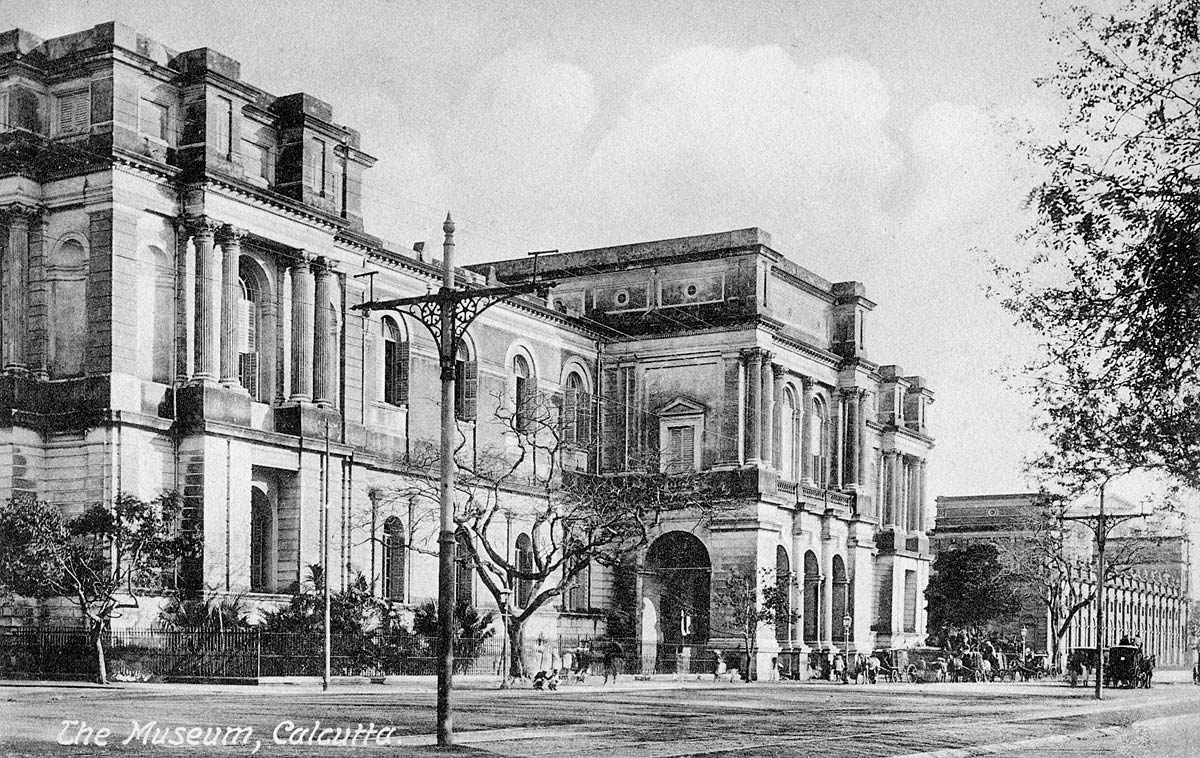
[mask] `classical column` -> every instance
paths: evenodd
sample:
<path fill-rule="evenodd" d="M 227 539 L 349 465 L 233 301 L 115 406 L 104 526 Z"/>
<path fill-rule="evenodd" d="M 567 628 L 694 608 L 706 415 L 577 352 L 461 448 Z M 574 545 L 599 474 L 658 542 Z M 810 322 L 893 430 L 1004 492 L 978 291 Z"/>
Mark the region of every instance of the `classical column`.
<path fill-rule="evenodd" d="M 775 399 L 774 374 L 772 363 L 773 353 L 764 350 L 761 354 L 761 377 L 760 414 L 761 458 L 766 465 L 771 466 L 775 464 L 774 447 L 774 440 L 775 428 L 774 417 Z"/>
<path fill-rule="evenodd" d="M 20 204 L 12 204 L 3 211 L 8 226 L 5 244 L 6 249 L 3 261 L 3 309 L 0 330 L 3 340 L 3 370 L 23 372 L 27 369 L 26 351 L 29 279 L 28 272 L 29 247 L 31 223 L 35 222 L 39 214 L 37 209 Z"/>
<path fill-rule="evenodd" d="M 814 484 L 814 475 L 812 458 L 813 452 L 811 448 L 812 444 L 813 402 L 813 381 L 812 377 L 802 376 L 801 381 L 801 442 L 800 446 L 801 464 L 801 479 L 803 483 Z"/>
<path fill-rule="evenodd" d="M 844 420 L 845 404 L 845 398 L 842 390 L 834 390 L 833 395 L 834 402 L 832 412 L 832 419 L 834 424 L 833 443 L 833 462 L 832 483 L 835 488 L 842 489 L 844 485 L 844 462 L 845 424 Z"/>
<path fill-rule="evenodd" d="M 852 486 L 860 483 L 858 446 L 858 432 L 859 406 L 858 402 L 859 390 L 856 388 L 843 391 L 842 395 L 845 412 L 845 428 L 843 433 L 845 453 L 846 484 Z"/>
<path fill-rule="evenodd" d="M 315 292 L 315 318 L 313 396 L 314 402 L 323 406 L 332 406 L 335 386 L 334 345 L 333 335 L 334 316 L 331 304 L 335 280 L 334 272 L 327 259 L 322 258 L 317 261 Z"/>
<path fill-rule="evenodd" d="M 239 266 L 241 247 L 241 241 L 245 235 L 245 230 L 226 224 L 219 231 L 216 238 L 222 252 L 222 287 L 220 338 L 220 366 L 221 384 L 227 387 L 239 386 L 238 345 L 238 335 L 240 328 L 237 317 L 239 300 Z"/>
<path fill-rule="evenodd" d="M 867 392 L 859 389 L 855 403 L 857 410 L 857 422 L 854 430 L 856 437 L 855 441 L 857 456 L 858 483 L 866 487 L 869 483 L 869 475 L 868 448 L 866 436 L 867 418 Z"/>
<path fill-rule="evenodd" d="M 748 348 L 741 351 L 746 367 L 746 396 L 744 405 L 745 419 L 745 455 L 746 463 L 757 463 L 762 461 L 761 416 L 762 363 L 761 358 L 761 348 Z"/>
<path fill-rule="evenodd" d="M 29 242 L 28 277 L 29 284 L 27 317 L 28 321 L 27 358 L 38 379 L 48 380 L 49 338 L 49 284 L 46 276 L 48 229 L 48 214 L 43 211 L 31 219 Z"/>
<path fill-rule="evenodd" d="M 214 250 L 214 237 L 218 224 L 204 215 L 191 218 L 191 227 L 196 260 L 195 269 L 195 330 L 193 379 L 197 381 L 215 381 L 218 377 L 218 317 L 221 302 L 220 285 L 222 276 L 220 256 Z"/>
<path fill-rule="evenodd" d="M 782 443 L 782 433 L 783 429 L 782 418 L 785 406 L 783 401 L 784 387 L 782 379 L 784 372 L 783 366 L 778 364 L 772 364 L 771 371 L 773 376 L 774 390 L 772 398 L 773 410 L 771 418 L 774 431 L 772 435 L 772 441 L 774 452 L 772 463 L 778 471 L 785 471 L 787 462 L 782 461 L 782 453 L 785 446 Z M 791 447 L 793 457 L 795 453 L 794 437 L 795 431 L 795 418 L 789 420 L 788 428 L 792 429 L 793 443 Z M 793 473 L 791 477 L 795 478 L 797 474 Z"/>
<path fill-rule="evenodd" d="M 886 504 L 884 526 L 893 526 L 898 523 L 899 495 L 899 483 L 901 475 L 899 453 L 893 450 L 885 452 L 885 463 L 888 474 L 885 484 L 885 498 Z"/>
<path fill-rule="evenodd" d="M 314 313 L 315 291 L 311 266 L 313 257 L 303 253 L 291 269 L 292 281 L 292 357 L 292 392 L 289 400 L 296 402 L 310 402 L 313 396 L 313 363 Z"/>
<path fill-rule="evenodd" d="M 190 367 L 194 353 L 195 297 L 196 291 L 195 272 L 195 255 L 190 252 L 187 244 L 192 237 L 189 218 L 181 216 L 175 219 L 175 345 L 175 381 L 181 384 L 187 381 L 192 374 Z"/>
<path fill-rule="evenodd" d="M 293 309 L 292 285 L 293 267 L 289 264 L 278 269 L 280 273 L 276 312 L 277 316 L 276 327 L 276 344 L 272 346 L 276 353 L 276 385 L 275 390 L 277 402 L 282 403 L 288 399 L 292 385 L 292 348 L 293 342 L 290 325 Z"/>

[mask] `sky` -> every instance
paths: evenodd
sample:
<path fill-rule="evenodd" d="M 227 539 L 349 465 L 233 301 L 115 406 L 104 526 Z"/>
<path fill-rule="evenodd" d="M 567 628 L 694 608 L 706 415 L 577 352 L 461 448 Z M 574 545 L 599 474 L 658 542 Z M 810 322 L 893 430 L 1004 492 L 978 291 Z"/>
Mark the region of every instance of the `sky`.
<path fill-rule="evenodd" d="M 116 19 L 179 51 L 208 46 L 241 61 L 243 79 L 278 96 L 302 90 L 333 104 L 335 120 L 362 132 L 364 149 L 380 159 L 366 177 L 364 209 L 368 231 L 406 246 L 423 239 L 436 247 L 446 211 L 455 215 L 459 258 L 473 263 L 547 249 L 576 249 L 758 226 L 772 234 L 775 249 L 830 281 L 860 280 L 878 307 L 867 321 L 867 358 L 925 377 L 937 393 L 929 418 L 937 443 L 929 464 L 930 496 L 1029 491 L 1021 460 L 1036 447 L 1027 400 L 1003 380 L 1031 356 L 1033 342 L 985 292 L 994 279 L 989 260 L 1022 260 L 1017 235 L 1030 224 L 1024 201 L 1038 174 L 1015 139 L 1027 128 L 1050 135 L 1060 106 L 1035 80 L 1052 72 L 1057 51 L 1036 0 L 909 1 L 511 2 L 110 2 L 0 0 L 0 27 L 18 26 L 46 39 Z"/>

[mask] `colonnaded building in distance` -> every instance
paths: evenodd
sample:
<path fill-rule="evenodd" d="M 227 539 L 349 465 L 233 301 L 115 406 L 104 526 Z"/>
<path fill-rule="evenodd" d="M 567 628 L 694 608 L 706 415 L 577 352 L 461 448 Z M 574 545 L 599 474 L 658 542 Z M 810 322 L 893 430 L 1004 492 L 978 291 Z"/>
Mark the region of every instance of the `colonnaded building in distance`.
<path fill-rule="evenodd" d="M 1163 515 L 1143 524 L 1141 519 L 1116 526 L 1108 540 L 1109 560 L 1121 564 L 1121 574 L 1105 584 L 1105 645 L 1117 645 L 1123 637 L 1140 639 L 1147 653 L 1156 655 L 1158 665 L 1177 666 L 1188 662 L 1190 655 L 1187 627 L 1192 599 L 1196 588 L 1192 586 L 1193 557 L 1191 540 L 1182 525 Z M 1038 492 L 989 495 L 938 496 L 935 528 L 930 536 L 936 554 L 979 544 L 993 544 L 999 549 L 1001 560 L 1020 559 L 1029 554 L 1031 540 L 1038 539 L 1034 525 L 1039 521 Z M 1094 535 L 1082 522 L 1066 523 L 1061 534 L 1063 554 L 1079 572 L 1075 581 L 1081 597 L 1094 593 Z M 1029 597 L 1016 620 L 1024 629 L 1028 648 L 1045 654 L 1052 648 L 1048 608 L 1043 601 Z M 1096 647 L 1096 604 L 1093 600 L 1073 617 L 1061 644 L 1064 652 L 1078 648 Z M 1135 505 L 1109 493 L 1107 500 L 1110 513 L 1124 514 L 1139 512 Z M 1095 512 L 1090 502 L 1082 505 L 1087 512 Z"/>
<path fill-rule="evenodd" d="M 360 208 L 364 171 L 374 163 L 354 130 L 336 122 L 330 105 L 307 93 L 274 96 L 242 80 L 239 63 L 209 48 L 178 53 L 121 25 L 107 24 L 46 41 L 19 29 L 0 34 L 0 204 L 2 211 L 0 498 L 32 494 L 73 511 L 123 492 L 145 497 L 173 489 L 184 495 L 186 523 L 204 534 L 197 578 L 209 592 L 243 594 L 259 608 L 284 602 L 322 552 L 321 506 L 328 483 L 336 586 L 362 571 L 380 595 L 408 605 L 436 595 L 435 537 L 417 529 L 402 499 L 387 497 L 417 477 L 410 456 L 437 440 L 439 372 L 435 347 L 423 328 L 394 314 L 352 310 L 365 301 L 425 294 L 439 283 L 440 266 L 422 247 L 392 247 L 364 231 Z M 789 571 L 798 578 L 791 595 L 798 622 L 761 632 L 762 655 L 833 648 L 906 647 L 922 641 L 929 560 L 925 463 L 933 444 L 926 421 L 933 394 L 922 378 L 868 359 L 869 315 L 876 307 L 860 282 L 829 282 L 775 250 L 766 231 L 749 229 L 543 256 L 541 272 L 559 282 L 547 301 L 530 294 L 490 308 L 472 325 L 458 353 L 456 413 L 468 453 L 507 444 L 492 402 L 513 404 L 532 391 L 573 400 L 582 446 L 570 465 L 596 473 L 620 472 L 652 455 L 661 469 L 730 479 L 740 507 L 706 522 L 667 522 L 635 563 L 635 609 L 657 609 L 641 636 L 685 644 L 732 646 L 735 638 L 673 613 L 664 575 L 673 570 L 692 571 L 689 597 L 706 617 L 713 583 L 734 563 Z M 613 571 L 595 565 L 580 583 L 527 624 L 528 635 L 604 634 L 605 613 L 616 603 Z M 529 280 L 531 263 L 527 258 L 459 270 L 463 287 Z M 508 539 L 513 550 L 529 550 L 520 512 L 525 494 L 514 489 Z M 460 566 L 459 594 L 483 606 L 493 602 Z M 20 604 L 6 609 L 7 623 L 33 623 L 45 609 Z M 147 626 L 155 609 L 124 616 L 116 623 Z"/>

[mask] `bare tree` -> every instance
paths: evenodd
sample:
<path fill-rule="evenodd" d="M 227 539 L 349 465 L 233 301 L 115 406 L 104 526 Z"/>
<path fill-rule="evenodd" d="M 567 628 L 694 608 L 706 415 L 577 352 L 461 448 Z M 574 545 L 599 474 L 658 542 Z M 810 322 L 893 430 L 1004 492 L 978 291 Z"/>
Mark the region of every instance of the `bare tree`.
<path fill-rule="evenodd" d="M 648 544 L 657 526 L 667 517 L 685 515 L 701 521 L 729 499 L 720 480 L 693 473 L 671 474 L 661 472 L 655 456 L 635 471 L 600 476 L 576 465 L 593 459 L 598 445 L 590 423 L 595 415 L 579 406 L 580 399 L 529 393 L 514 403 L 498 395 L 494 420 L 503 440 L 502 446 L 469 452 L 464 435 L 457 450 L 456 513 L 460 564 L 470 566 L 499 607 L 511 646 L 510 677 L 520 678 L 528 676 L 523 655 L 523 626 L 540 608 L 577 586 L 581 573 L 593 565 L 613 567 Z M 411 504 L 415 537 L 409 540 L 409 549 L 434 553 L 436 541 L 416 538 L 417 529 L 431 530 L 436 523 L 438 458 L 432 447 L 413 459 L 407 484 L 384 493 L 389 502 Z M 512 551 L 508 526 L 518 523 L 523 537 L 520 551 Z"/>
<path fill-rule="evenodd" d="M 1002 558 L 1009 572 L 1025 586 L 1029 596 L 1045 607 L 1050 633 L 1050 650 L 1052 665 L 1059 666 L 1063 641 L 1076 617 L 1094 602 L 1096 591 L 1096 557 L 1091 548 L 1091 533 L 1084 527 L 1070 524 L 1065 518 L 1072 507 L 1072 500 L 1066 496 L 1042 492 L 1021 515 L 1028 532 L 1000 546 Z M 1143 539 L 1119 539 L 1109 542 L 1105 563 L 1105 582 L 1109 583 L 1131 574 L 1146 557 L 1147 542 Z"/>
<path fill-rule="evenodd" d="M 747 654 L 746 665 L 742 673 L 743 680 L 748 682 L 759 677 L 757 672 L 752 672 L 756 660 L 758 633 L 761 626 L 766 625 L 775 627 L 796 622 L 798 614 L 791 609 L 789 599 L 791 590 L 796 584 L 794 576 L 789 572 L 779 576 L 774 569 L 764 568 L 756 574 L 751 566 L 732 569 L 717 586 L 713 599 L 715 606 L 723 611 L 725 619 L 730 626 L 729 633 L 740 636 Z"/>

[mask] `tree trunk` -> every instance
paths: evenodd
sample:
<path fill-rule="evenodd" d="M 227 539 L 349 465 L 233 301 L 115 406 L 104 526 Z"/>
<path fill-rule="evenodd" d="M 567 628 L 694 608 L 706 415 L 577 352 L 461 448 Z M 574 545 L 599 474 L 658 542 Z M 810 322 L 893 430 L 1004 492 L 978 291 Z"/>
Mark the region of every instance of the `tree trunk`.
<path fill-rule="evenodd" d="M 105 653 L 103 642 L 103 621 L 91 620 L 90 634 L 96 655 L 97 665 L 97 680 L 99 684 L 107 684 L 107 675 Z"/>
<path fill-rule="evenodd" d="M 506 630 L 509 650 L 508 677 L 512 679 L 524 679 L 529 677 L 525 666 L 524 655 L 523 622 L 517 618 L 510 616 L 506 619 Z"/>

